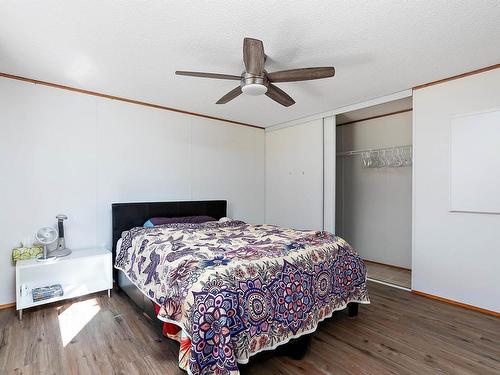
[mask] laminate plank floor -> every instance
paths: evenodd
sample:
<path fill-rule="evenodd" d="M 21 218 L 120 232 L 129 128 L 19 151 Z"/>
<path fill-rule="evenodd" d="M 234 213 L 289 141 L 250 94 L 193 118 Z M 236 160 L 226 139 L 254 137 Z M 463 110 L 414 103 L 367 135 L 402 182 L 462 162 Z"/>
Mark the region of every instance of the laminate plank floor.
<path fill-rule="evenodd" d="M 404 287 L 410 289 L 411 287 L 411 271 L 404 269 L 382 264 L 364 260 L 368 272 L 368 276 L 372 279 L 386 282 L 392 284 Z"/>
<path fill-rule="evenodd" d="M 268 354 L 256 357 L 241 370 L 242 375 L 281 374 L 476 374 L 500 374 L 500 319 L 375 283 L 369 283 L 369 292 L 372 304 L 360 306 L 358 318 L 349 319 L 345 311 L 335 313 L 334 317 L 322 323 L 313 336 L 310 351 L 302 361 Z M 25 311 L 23 321 L 18 320 L 13 309 L 0 310 L 0 374 L 156 374 L 167 375 L 186 374 L 177 367 L 178 343 L 159 337 L 160 326 L 144 317 L 124 293 L 114 293 L 112 298 L 99 294 Z"/>

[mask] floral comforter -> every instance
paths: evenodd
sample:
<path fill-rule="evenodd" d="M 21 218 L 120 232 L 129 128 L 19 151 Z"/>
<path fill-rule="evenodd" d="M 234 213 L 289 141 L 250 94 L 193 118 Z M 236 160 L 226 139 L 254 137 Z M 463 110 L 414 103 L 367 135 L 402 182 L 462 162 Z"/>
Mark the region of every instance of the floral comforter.
<path fill-rule="evenodd" d="M 271 349 L 292 339 L 315 330 L 319 322 L 332 315 L 333 311 L 342 309 L 350 302 L 369 303 L 366 287 L 366 269 L 361 259 L 344 240 L 327 232 L 300 231 L 269 225 L 250 225 L 238 220 L 224 223 L 212 222 L 201 224 L 171 224 L 150 228 L 135 228 L 123 233 L 115 267 L 123 271 L 132 282 L 159 306 L 158 318 L 182 328 L 176 336 L 181 343 L 180 366 L 192 374 L 239 374 L 237 363 L 246 363 L 251 356 L 263 350 Z"/>

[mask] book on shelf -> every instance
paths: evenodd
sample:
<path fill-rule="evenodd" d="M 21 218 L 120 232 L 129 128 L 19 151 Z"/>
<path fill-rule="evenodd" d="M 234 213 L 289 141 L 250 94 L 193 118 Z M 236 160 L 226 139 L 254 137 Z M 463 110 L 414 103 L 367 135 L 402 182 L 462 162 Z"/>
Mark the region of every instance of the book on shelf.
<path fill-rule="evenodd" d="M 37 302 L 43 300 L 61 296 L 63 296 L 64 292 L 62 286 L 59 284 L 54 284 L 54 285 L 36 288 L 35 287 L 32 291 L 33 302 Z"/>

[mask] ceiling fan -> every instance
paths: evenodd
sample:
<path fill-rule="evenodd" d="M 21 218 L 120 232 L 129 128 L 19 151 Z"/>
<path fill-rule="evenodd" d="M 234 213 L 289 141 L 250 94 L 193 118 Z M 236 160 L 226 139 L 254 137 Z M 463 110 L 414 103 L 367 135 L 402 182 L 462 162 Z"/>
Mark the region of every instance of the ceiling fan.
<path fill-rule="evenodd" d="M 235 80 L 240 81 L 240 85 L 229 92 L 217 101 L 216 104 L 224 104 L 234 99 L 242 93 L 250 95 L 260 95 L 264 94 L 273 100 L 286 107 L 292 106 L 295 102 L 290 96 L 273 84 L 280 82 L 289 82 L 311 80 L 332 77 L 336 74 L 334 67 L 321 67 L 303 68 L 280 71 L 268 73 L 265 69 L 266 56 L 264 52 L 263 42 L 259 40 L 251 38 L 244 38 L 243 49 L 243 58 L 245 70 L 240 76 L 234 75 L 211 73 L 184 71 L 176 71 L 175 74 L 179 75 L 218 79 Z"/>

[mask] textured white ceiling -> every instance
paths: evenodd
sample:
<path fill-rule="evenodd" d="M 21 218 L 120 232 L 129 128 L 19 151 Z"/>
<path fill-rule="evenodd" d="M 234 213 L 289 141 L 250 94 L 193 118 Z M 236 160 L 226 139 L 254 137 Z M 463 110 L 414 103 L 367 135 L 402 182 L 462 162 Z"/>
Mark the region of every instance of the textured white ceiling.
<path fill-rule="evenodd" d="M 0 0 L 0 71 L 135 99 L 264 126 L 275 124 L 406 89 L 416 85 L 500 62 L 500 4 L 498 0 L 442 1 L 398 1 L 394 0 L 364 1 L 227 1 L 168 1 L 52 0 L 38 1 Z M 317 81 L 280 84 L 298 103 L 287 109 L 264 97 L 241 96 L 226 105 L 214 105 L 217 99 L 236 86 L 235 82 L 175 76 L 174 70 L 193 70 L 238 74 L 243 70 L 242 55 L 242 40 L 246 36 L 262 39 L 268 59 L 267 71 L 311 66 L 334 65 L 338 74 L 333 78 Z"/>

